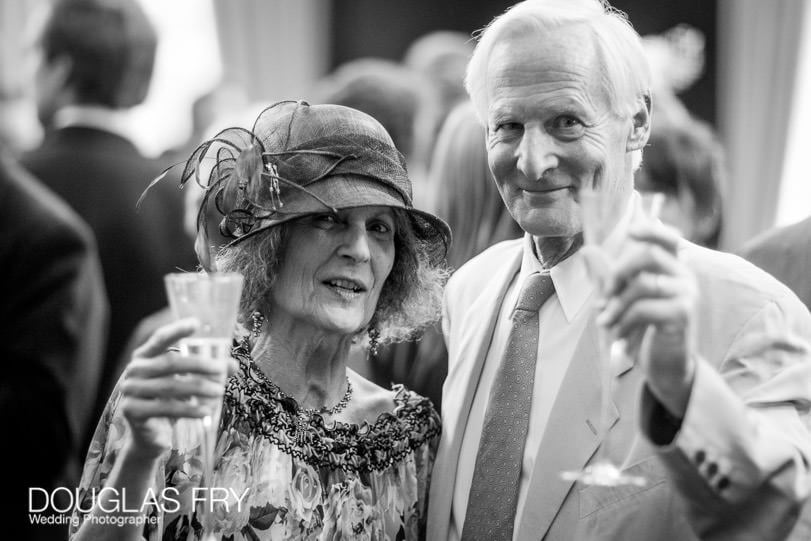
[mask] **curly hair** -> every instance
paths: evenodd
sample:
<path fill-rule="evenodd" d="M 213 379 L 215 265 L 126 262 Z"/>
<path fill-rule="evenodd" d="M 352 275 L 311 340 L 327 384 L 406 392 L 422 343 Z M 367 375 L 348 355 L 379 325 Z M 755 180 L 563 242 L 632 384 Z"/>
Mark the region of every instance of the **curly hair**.
<path fill-rule="evenodd" d="M 378 328 L 380 344 L 409 340 L 417 336 L 426 328 L 439 319 L 445 282 L 450 274 L 444 265 L 431 265 L 427 247 L 415 237 L 409 213 L 393 207 L 395 222 L 395 256 L 392 269 L 383 285 L 375 312 L 368 324 Z M 217 266 L 220 271 L 239 272 L 245 277 L 240 305 L 240 319 L 243 324 L 249 323 L 251 314 L 255 309 L 267 314 L 269 310 L 269 293 L 284 262 L 280 256 L 285 251 L 289 229 L 286 224 L 280 224 L 234 245 L 222 249 L 217 255 Z"/>

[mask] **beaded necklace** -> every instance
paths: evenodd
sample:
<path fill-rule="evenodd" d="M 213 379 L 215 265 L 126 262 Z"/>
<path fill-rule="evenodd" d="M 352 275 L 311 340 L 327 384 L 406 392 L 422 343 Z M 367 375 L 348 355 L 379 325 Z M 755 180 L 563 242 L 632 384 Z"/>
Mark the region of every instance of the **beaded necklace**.
<path fill-rule="evenodd" d="M 347 375 L 346 380 L 346 390 L 342 398 L 332 407 L 323 406 L 319 408 L 302 408 L 296 400 L 285 393 L 259 369 L 250 353 L 249 335 L 243 338 L 242 345 L 250 366 L 259 379 L 275 394 L 283 399 L 291 399 L 296 406 L 296 439 L 299 445 L 303 444 L 306 431 L 312 417 L 316 415 L 334 415 L 339 413 L 347 407 L 353 395 L 353 388 Z M 258 338 L 265 318 L 258 310 L 251 314 L 252 322 L 252 328 L 251 333 L 254 338 Z"/>

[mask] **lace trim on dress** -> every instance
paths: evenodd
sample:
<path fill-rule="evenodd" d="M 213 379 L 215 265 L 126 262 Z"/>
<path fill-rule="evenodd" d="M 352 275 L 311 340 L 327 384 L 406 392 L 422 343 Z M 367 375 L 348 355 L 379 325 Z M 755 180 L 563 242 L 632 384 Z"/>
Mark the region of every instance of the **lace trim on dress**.
<path fill-rule="evenodd" d="M 373 424 L 366 422 L 360 425 L 350 424 L 335 421 L 328 427 L 322 415 L 317 413 L 309 415 L 309 422 L 303 427 L 296 421 L 301 409 L 294 399 L 282 394 L 277 387 L 268 381 L 260 371 L 252 367 L 249 352 L 237 345 L 231 353 L 239 360 L 241 372 L 228 380 L 224 397 L 223 428 L 233 427 L 241 432 L 260 435 L 284 451 L 316 468 L 336 468 L 348 472 L 367 472 L 384 470 L 441 433 L 441 425 L 439 417 L 429 400 L 413 393 L 401 385 L 393 385 L 395 407 L 393 411 L 380 414 Z"/>

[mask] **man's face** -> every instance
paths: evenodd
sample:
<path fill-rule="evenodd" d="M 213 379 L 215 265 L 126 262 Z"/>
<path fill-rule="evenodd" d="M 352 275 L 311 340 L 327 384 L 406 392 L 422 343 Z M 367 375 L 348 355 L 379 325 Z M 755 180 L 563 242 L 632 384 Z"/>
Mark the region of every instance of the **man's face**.
<path fill-rule="evenodd" d="M 486 89 L 488 98 L 487 127 L 488 161 L 502 197 L 513 217 L 525 231 L 539 238 L 575 236 L 582 230 L 577 194 L 581 185 L 616 193 L 615 215 L 619 216 L 632 189 L 632 169 L 629 139 L 634 126 L 631 118 L 621 118 L 612 112 L 601 67 L 591 34 L 584 25 L 574 25 L 553 30 L 540 35 L 526 33 L 509 35 L 494 47 L 488 63 Z"/>

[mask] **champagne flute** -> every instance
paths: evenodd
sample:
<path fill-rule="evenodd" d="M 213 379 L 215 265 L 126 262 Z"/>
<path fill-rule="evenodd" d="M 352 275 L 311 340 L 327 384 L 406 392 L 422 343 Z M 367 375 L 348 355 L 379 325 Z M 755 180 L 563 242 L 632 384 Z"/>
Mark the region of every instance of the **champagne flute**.
<path fill-rule="evenodd" d="M 236 327 L 238 310 L 243 282 L 243 277 L 238 273 L 170 273 L 165 276 L 165 284 L 171 310 L 175 319 L 194 317 L 201 323 L 194 334 L 181 340 L 178 345 L 181 357 L 191 355 L 216 359 L 225 363 L 230 356 L 233 334 Z M 210 485 L 213 475 L 214 452 L 222 404 L 218 404 L 214 412 L 200 420 L 182 419 L 175 424 L 174 445 L 179 448 L 189 448 L 199 443 L 199 457 L 202 467 L 201 487 L 206 489 L 196 510 L 203 529 L 203 540 L 213 540 L 213 514 Z"/>
<path fill-rule="evenodd" d="M 608 328 L 598 325 L 598 352 L 600 361 L 601 389 L 601 417 L 598 437 L 600 442 L 595 459 L 583 469 L 578 471 L 565 471 L 561 473 L 562 480 L 577 481 L 586 485 L 609 486 L 621 486 L 626 485 L 643 486 L 647 483 L 644 477 L 625 473 L 609 459 L 608 446 L 609 416 L 611 411 L 614 368 L 627 354 L 626 340 L 615 336 Z M 616 209 L 616 195 L 591 188 L 581 188 L 579 192 L 579 203 L 581 208 L 584 246 L 592 247 L 605 253 L 603 244 L 611 232 L 622 209 Z M 664 196 L 660 193 L 647 193 L 641 196 L 640 206 L 643 219 L 652 221 L 657 220 L 664 202 Z M 607 270 L 606 266 L 589 265 L 589 275 L 596 288 L 592 310 L 600 310 L 604 303 L 604 284 Z"/>

